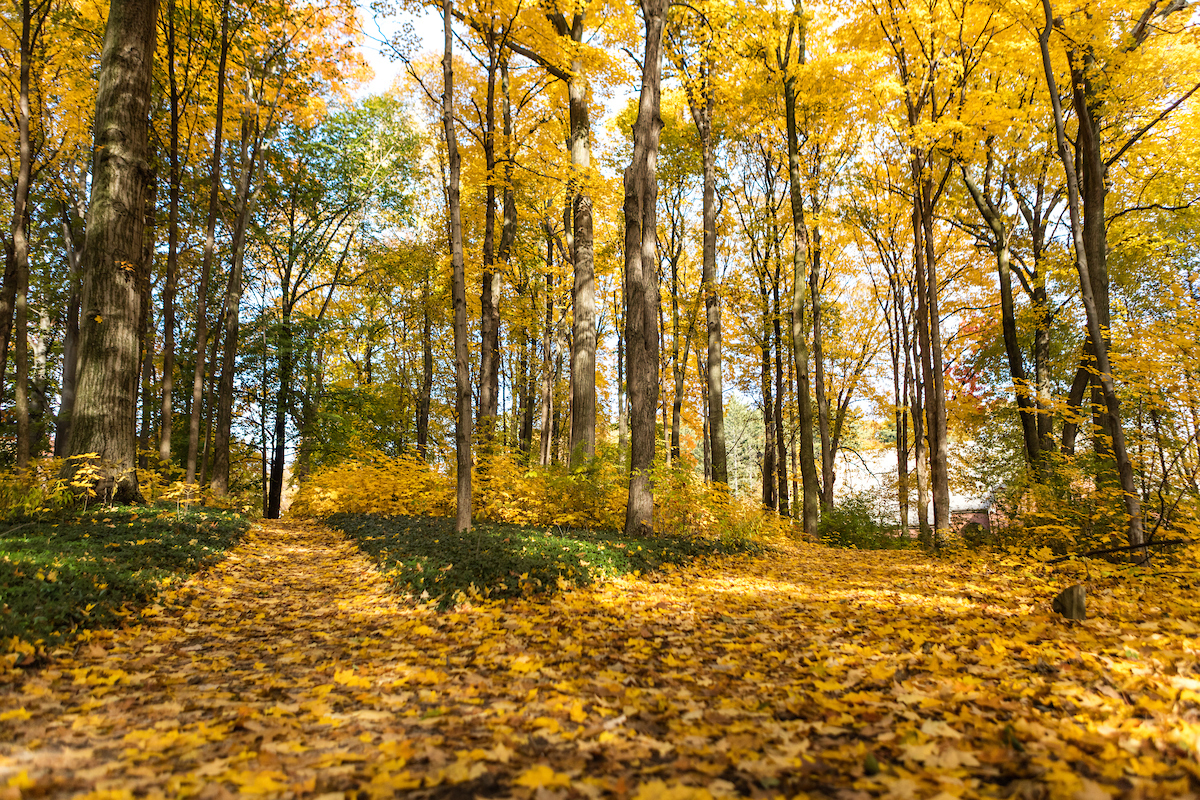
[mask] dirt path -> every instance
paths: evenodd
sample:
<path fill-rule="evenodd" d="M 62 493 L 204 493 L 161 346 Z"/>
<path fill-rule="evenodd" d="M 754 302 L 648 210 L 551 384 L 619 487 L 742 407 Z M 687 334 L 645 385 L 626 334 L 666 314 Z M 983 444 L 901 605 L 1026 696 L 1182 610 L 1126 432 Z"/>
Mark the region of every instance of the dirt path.
<path fill-rule="evenodd" d="M 126 629 L 95 634 L 0 695 L 0 797 L 319 796 L 369 797 L 676 798 L 733 795 L 868 798 L 1189 796 L 1195 789 L 1200 683 L 1189 676 L 1196 661 L 1196 627 L 1143 607 L 1136 625 L 1103 620 L 1068 627 L 1049 615 L 1036 584 L 1004 574 L 972 574 L 913 555 L 871 555 L 806 547 L 773 560 L 684 570 L 506 604 L 478 603 L 443 614 L 399 602 L 375 567 L 340 535 L 313 524 L 288 522 L 257 525 L 225 561 L 169 594 Z M 1126 612 L 1115 598 L 1099 605 L 1112 621 Z"/>

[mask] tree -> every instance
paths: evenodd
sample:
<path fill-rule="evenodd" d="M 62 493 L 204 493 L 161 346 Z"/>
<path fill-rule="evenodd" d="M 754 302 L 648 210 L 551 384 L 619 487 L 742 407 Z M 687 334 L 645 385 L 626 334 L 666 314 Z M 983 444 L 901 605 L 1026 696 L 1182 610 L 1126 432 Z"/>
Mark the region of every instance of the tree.
<path fill-rule="evenodd" d="M 147 158 L 147 133 L 152 68 L 156 39 L 157 0 L 115 0 L 110 7 L 101 59 L 95 123 L 95 156 L 83 262 L 83 320 L 81 328 L 78 388 L 71 430 L 63 476 L 71 478 L 86 466 L 96 467 L 95 490 L 125 503 L 142 500 L 136 476 L 134 421 L 139 366 L 138 340 L 144 213 L 151 173 Z"/>
<path fill-rule="evenodd" d="M 650 473 L 656 445 L 655 418 L 659 385 L 659 340 L 657 320 L 659 301 L 657 275 L 658 264 L 656 211 L 657 199 L 656 159 L 662 122 L 659 115 L 661 99 L 661 59 L 667 0 L 642 0 L 640 4 L 645 28 L 641 87 L 636 121 L 633 127 L 633 154 L 624 175 L 626 337 L 631 429 L 630 480 L 624 532 L 631 535 L 651 531 L 653 527 L 653 492 Z"/>
<path fill-rule="evenodd" d="M 460 157 L 455 129 L 454 106 L 453 40 L 452 36 L 453 0 L 443 0 L 444 45 L 443 66 L 443 121 L 449 168 L 449 233 L 452 264 L 452 300 L 454 311 L 454 353 L 456 368 L 455 438 L 456 448 L 456 531 L 462 532 L 471 529 L 471 405 L 472 401 L 469 368 L 469 350 L 466 317 L 466 295 L 460 202 Z"/>

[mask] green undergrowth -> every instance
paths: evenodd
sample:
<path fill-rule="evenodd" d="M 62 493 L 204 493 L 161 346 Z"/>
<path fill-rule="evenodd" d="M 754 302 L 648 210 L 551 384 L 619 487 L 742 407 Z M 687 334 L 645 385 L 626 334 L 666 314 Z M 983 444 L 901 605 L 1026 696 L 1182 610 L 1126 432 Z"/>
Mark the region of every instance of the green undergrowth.
<path fill-rule="evenodd" d="M 667 564 L 684 564 L 713 555 L 760 552 L 763 547 L 747 540 L 712 540 L 671 536 L 629 537 L 615 531 L 525 527 L 511 524 L 479 523 L 468 533 L 455 534 L 452 518 L 335 514 L 324 521 L 347 534 L 387 572 L 399 590 L 419 598 L 438 599 L 440 608 L 447 608 L 459 593 L 504 597 L 554 591 L 566 585 L 580 586 L 623 574 L 651 572 Z"/>
<path fill-rule="evenodd" d="M 58 642 L 78 629 L 111 626 L 133 609 L 151 602 L 160 587 L 185 578 L 217 560 L 241 538 L 250 525 L 241 517 L 228 511 L 184 510 L 174 507 L 115 507 L 103 508 L 0 528 L 0 653 L 12 650 L 20 641 L 29 644 Z"/>

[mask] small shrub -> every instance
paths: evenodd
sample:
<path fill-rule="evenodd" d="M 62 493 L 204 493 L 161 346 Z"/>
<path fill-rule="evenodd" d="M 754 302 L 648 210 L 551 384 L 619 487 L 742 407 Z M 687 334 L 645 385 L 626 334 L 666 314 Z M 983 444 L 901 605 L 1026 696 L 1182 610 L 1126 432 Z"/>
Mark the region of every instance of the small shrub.
<path fill-rule="evenodd" d="M 822 514 L 818 529 L 821 542 L 830 546 L 869 550 L 890 549 L 906 549 L 914 546 L 914 540 L 895 528 L 878 521 L 869 498 L 862 494 L 854 494 Z"/>

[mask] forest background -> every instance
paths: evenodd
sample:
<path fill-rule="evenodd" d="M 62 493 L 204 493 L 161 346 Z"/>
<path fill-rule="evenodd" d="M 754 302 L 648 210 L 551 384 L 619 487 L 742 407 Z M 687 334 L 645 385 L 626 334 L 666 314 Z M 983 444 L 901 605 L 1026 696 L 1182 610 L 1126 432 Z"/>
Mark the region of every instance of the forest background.
<path fill-rule="evenodd" d="M 475 513 L 552 524 L 649 524 L 648 489 L 658 487 L 659 525 L 697 525 L 694 498 L 728 522 L 729 498 L 704 486 L 728 486 L 739 508 L 773 510 L 812 535 L 840 501 L 869 523 L 944 539 L 951 529 L 951 491 L 992 497 L 1025 541 L 1057 547 L 1117 537 L 1137 548 L 1161 531 L 1189 527 L 1199 491 L 1195 234 L 1197 49 L 1195 13 L 1183 2 L 1096 2 L 1068 11 L 1043 2 L 866 2 L 850 7 L 705 1 L 686 6 L 493 2 L 452 6 L 454 59 L 420 53 L 410 32 L 377 42 L 408 74 L 386 94 L 355 97 L 369 73 L 357 48 L 367 35 L 352 4 L 167 0 L 158 5 L 143 191 L 124 211 L 144 228 L 139 254 L 117 262 L 137 311 L 120 321 L 132 335 L 95 346 L 106 319 L 85 291 L 88 206 L 94 183 L 98 73 L 107 8 L 94 3 L 22 0 L 3 11 L 3 197 L 5 272 L 0 304 L 5 450 L 23 491 L 62 470 L 119 499 L 186 493 L 279 516 L 287 476 L 309 484 L 301 510 L 453 511 L 464 446 L 475 445 Z M 878 464 L 888 451 L 893 464 L 869 497 L 837 490 L 848 457 Z M 79 389 L 88 357 L 108 376 L 106 406 Z M 461 137 L 462 219 L 452 212 Z M 65 468 L 37 459 L 96 453 Z M 443 87 L 450 75 L 459 82 L 447 115 Z M 463 285 L 455 329 L 454 268 Z"/>

